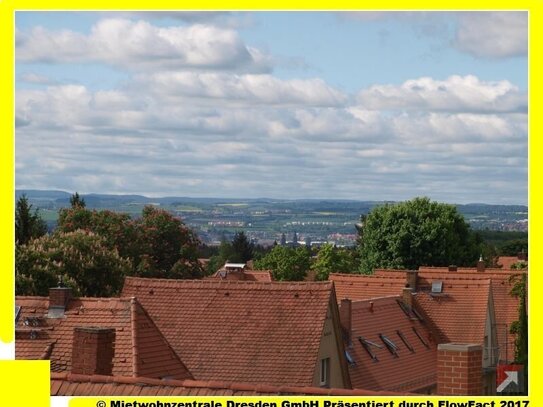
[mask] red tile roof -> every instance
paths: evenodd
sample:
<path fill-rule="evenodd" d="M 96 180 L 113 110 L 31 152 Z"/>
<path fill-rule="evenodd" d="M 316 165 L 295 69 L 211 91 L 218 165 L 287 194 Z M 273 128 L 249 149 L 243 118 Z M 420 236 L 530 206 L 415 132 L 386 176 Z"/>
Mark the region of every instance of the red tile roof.
<path fill-rule="evenodd" d="M 449 271 L 447 267 L 420 267 L 418 272 L 419 286 L 428 289 L 432 280 L 446 280 L 452 283 L 457 280 L 461 280 L 465 278 L 485 280 L 490 278 L 492 289 L 492 294 L 494 301 L 495 314 L 498 344 L 501 350 L 501 357 L 505 357 L 506 352 L 509 360 L 513 357 L 513 352 L 515 341 L 515 335 L 509 333 L 509 328 L 518 318 L 519 299 L 510 294 L 513 284 L 510 279 L 528 272 L 517 270 L 489 268 L 482 272 L 478 272 L 476 268 L 459 268 L 454 272 Z M 382 276 L 393 276 L 396 278 L 400 276 L 405 276 L 405 270 L 376 270 L 377 275 Z"/>
<path fill-rule="evenodd" d="M 309 283 L 305 282 L 256 282 L 217 280 L 173 280 L 126 278 L 123 295 L 137 297 L 193 374 L 201 380 L 222 380 L 226 377 L 233 381 L 282 385 L 305 386 L 312 385 L 325 320 L 330 301 L 335 302 L 332 282 Z"/>
<path fill-rule="evenodd" d="M 377 396 L 394 395 L 401 396 L 409 395 L 409 393 L 398 393 L 382 391 L 340 389 L 311 387 L 279 386 L 273 386 L 257 384 L 235 383 L 219 381 L 170 380 L 166 381 L 146 378 L 114 376 L 88 376 L 60 373 L 51 373 L 51 396 L 58 396 L 203 396 L 262 396 L 285 395 L 340 396 Z"/>
<path fill-rule="evenodd" d="M 497 262 L 498 265 L 501 265 L 504 270 L 510 270 L 512 265 L 522 261 L 518 256 L 499 256 Z"/>
<path fill-rule="evenodd" d="M 351 306 L 352 314 L 352 346 L 347 348 L 356 364 L 348 366 L 353 387 L 374 390 L 416 392 L 436 385 L 437 375 L 437 344 L 427 325 L 417 319 L 408 317 L 398 303 L 400 296 L 395 296 L 362 301 L 353 301 Z M 370 345 L 370 349 L 377 356 L 377 361 L 373 360 L 359 341 L 360 337 L 382 346 L 381 349 Z M 397 358 L 388 350 L 379 334 L 384 335 L 397 346 Z M 398 331 L 400 331 L 413 350 L 412 352 L 399 336 Z M 427 343 L 429 348 L 424 345 L 413 329 L 417 330 Z"/>
<path fill-rule="evenodd" d="M 418 291 L 414 297 L 416 305 L 430 321 L 439 334 L 441 343 L 450 342 L 473 343 L 480 344 L 484 343 L 485 325 L 489 303 L 491 299 L 491 280 L 471 279 L 442 279 L 443 285 L 442 294 L 433 295 L 430 291 Z"/>
<path fill-rule="evenodd" d="M 113 375 L 133 375 L 158 378 L 166 376 L 181 379 L 193 378 L 189 372 L 137 300 L 129 298 L 83 298 L 70 300 L 64 318 L 47 318 L 49 299 L 45 297 L 16 297 L 16 305 L 21 306 L 20 316 L 16 328 L 16 359 L 36 359 L 45 358 L 51 360 L 51 370 L 55 372 L 71 371 L 71 364 L 74 327 L 99 327 L 115 328 L 115 353 L 113 361 Z M 46 349 L 49 345 L 51 349 L 47 355 Z"/>
<path fill-rule="evenodd" d="M 402 292 L 406 282 L 405 276 L 398 276 L 394 278 L 371 275 L 330 273 L 329 280 L 334 282 L 338 302 L 345 298 L 353 300 L 364 300 L 372 298 L 396 295 Z"/>

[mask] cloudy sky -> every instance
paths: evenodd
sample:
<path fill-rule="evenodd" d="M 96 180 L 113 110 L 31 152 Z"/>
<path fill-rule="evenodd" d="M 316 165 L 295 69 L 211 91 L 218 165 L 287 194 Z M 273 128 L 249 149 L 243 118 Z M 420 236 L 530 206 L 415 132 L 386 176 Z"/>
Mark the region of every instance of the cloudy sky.
<path fill-rule="evenodd" d="M 527 14 L 522 12 L 401 12 L 263 12 L 241 13 L 215 12 L 93 12 L 17 12 L 16 19 L 16 187 L 102 193 L 134 193 L 154 196 L 312 198 L 375 200 L 401 200 L 423 195 L 439 201 L 527 204 Z"/>

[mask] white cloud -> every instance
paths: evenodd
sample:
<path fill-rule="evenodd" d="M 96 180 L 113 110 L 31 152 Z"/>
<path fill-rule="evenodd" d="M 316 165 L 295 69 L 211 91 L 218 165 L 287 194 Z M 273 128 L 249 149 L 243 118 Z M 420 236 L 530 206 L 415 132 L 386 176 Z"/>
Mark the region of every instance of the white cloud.
<path fill-rule="evenodd" d="M 499 11 L 497 12 L 477 12 L 461 13 L 459 16 L 459 23 L 454 42 L 454 45 L 460 50 L 478 57 L 496 58 L 500 58 L 526 55 L 528 42 L 527 38 L 528 30 L 528 12 Z"/>
<path fill-rule="evenodd" d="M 358 93 L 357 99 L 359 104 L 367 109 L 416 110 L 421 110 L 455 112 L 486 112 L 490 113 L 503 112 L 527 112 L 527 95 L 508 81 L 487 82 L 481 80 L 474 76 L 452 76 L 444 80 L 437 80 L 427 77 L 407 81 L 400 85 L 375 85 Z"/>
<path fill-rule="evenodd" d="M 143 89 L 159 98 L 202 98 L 211 99 L 213 104 L 218 100 L 228 101 L 230 104 L 239 102 L 278 105 L 301 104 L 311 106 L 341 106 L 347 101 L 347 96 L 331 87 L 319 78 L 300 80 L 296 79 L 288 80 L 282 80 L 270 75 L 239 75 L 220 73 L 173 72 L 163 72 L 150 75 L 141 75 L 137 77 L 134 87 L 140 90 Z"/>
<path fill-rule="evenodd" d="M 259 51 L 244 44 L 236 31 L 203 24 L 197 24 L 189 26 L 159 27 L 144 21 L 133 22 L 129 19 L 102 19 L 93 26 L 89 35 L 67 30 L 53 31 L 38 26 L 29 32 L 16 31 L 16 55 L 19 62 L 73 63 L 100 62 L 117 66 L 132 70 L 188 68 L 197 69 L 237 70 L 253 72 L 262 72 L 270 69 L 270 58 Z"/>
<path fill-rule="evenodd" d="M 179 77 L 180 89 L 168 83 L 152 92 L 145 86 L 138 93 L 131 87 L 109 91 L 93 91 L 78 85 L 51 86 L 42 90 L 18 90 L 16 111 L 19 122 L 16 138 L 17 187 L 43 187 L 94 192 L 133 192 L 159 195 L 309 197 L 328 197 L 366 199 L 400 199 L 422 194 L 449 201 L 482 200 L 489 202 L 520 202 L 525 191 L 527 160 L 527 113 L 442 112 L 426 109 L 438 103 L 433 99 L 439 81 L 429 80 L 426 99 L 418 110 L 392 111 L 371 110 L 345 104 L 311 107 L 309 102 L 320 98 L 303 91 L 312 81 L 302 81 L 302 89 L 266 75 L 257 77 L 236 76 L 225 79 L 225 84 L 211 75 Z M 491 102 L 512 89 L 510 84 L 490 85 L 475 81 L 471 98 L 485 99 L 477 93 L 488 87 L 483 93 Z M 486 186 L 499 181 L 504 182 L 505 187 L 490 191 Z M 203 81 L 190 92 L 190 81 L 197 78 Z M 233 104 L 232 97 L 238 97 L 245 104 Z M 458 88 L 466 87 L 464 78 L 459 78 Z M 402 97 L 410 101 L 413 97 L 408 90 Z M 451 88 L 454 81 L 446 80 Z"/>

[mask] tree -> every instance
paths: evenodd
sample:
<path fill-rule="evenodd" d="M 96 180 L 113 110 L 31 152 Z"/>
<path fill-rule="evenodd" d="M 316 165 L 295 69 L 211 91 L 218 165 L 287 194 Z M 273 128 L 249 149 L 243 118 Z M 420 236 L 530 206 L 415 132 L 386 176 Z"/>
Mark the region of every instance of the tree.
<path fill-rule="evenodd" d="M 117 249 L 121 257 L 130 258 L 135 266 L 139 265 L 140 250 L 139 235 L 135 223 L 128 214 L 115 212 L 108 210 L 99 211 L 86 209 L 84 206 L 76 205 L 70 208 L 64 208 L 59 211 L 59 216 L 57 230 L 64 232 L 72 232 L 80 229 L 93 232 L 103 237 L 108 247 Z"/>
<path fill-rule="evenodd" d="M 305 278 L 310 267 L 310 259 L 309 252 L 303 247 L 293 248 L 277 245 L 271 251 L 259 260 L 255 261 L 255 269 L 266 269 L 271 270 L 275 280 L 282 281 L 300 281 Z"/>
<path fill-rule="evenodd" d="M 92 232 L 78 230 L 74 232 L 59 232 L 30 241 L 27 245 L 16 248 L 16 294 L 21 295 L 36 295 L 47 296 L 49 288 L 56 286 L 60 277 L 66 285 L 73 289 L 76 295 L 89 296 L 110 296 L 118 294 L 122 286 L 125 276 L 131 274 L 132 268 L 130 260 L 120 257 L 116 249 L 108 248 L 104 238 Z"/>
<path fill-rule="evenodd" d="M 78 192 L 75 192 L 70 198 L 70 204 L 72 208 L 78 208 L 76 207 L 85 208 L 86 206 L 86 204 L 84 199 L 79 196 Z"/>
<path fill-rule="evenodd" d="M 188 271 L 189 269 L 191 275 L 202 277 L 204 273 L 197 256 L 199 241 L 196 235 L 179 220 L 167 211 L 150 206 L 143 208 L 142 217 L 135 221 L 140 256 L 145 256 L 147 268 L 139 267 L 138 271 L 145 277 L 176 278 L 169 273 L 179 260 Z"/>
<path fill-rule="evenodd" d="M 318 252 L 317 257 L 311 268 L 316 274 L 316 279 L 321 281 L 328 280 L 329 274 L 333 272 L 340 273 L 353 273 L 357 268 L 356 260 L 353 255 L 352 251 L 337 248 L 332 244 L 324 244 Z"/>
<path fill-rule="evenodd" d="M 515 363 L 522 364 L 524 367 L 524 394 L 527 394 L 528 370 L 528 319 L 526 298 L 527 296 L 527 273 L 520 274 L 512 275 L 510 280 L 513 284 L 511 294 L 515 297 L 519 298 L 518 319 L 511 327 L 511 333 L 516 334 L 515 345 Z"/>
<path fill-rule="evenodd" d="M 506 256 L 516 256 L 520 253 L 528 253 L 528 239 L 514 239 L 516 240 L 511 240 L 502 245 L 499 249 L 501 255 Z"/>
<path fill-rule="evenodd" d="M 78 230 L 83 230 L 95 233 L 103 237 L 105 245 L 109 248 L 118 250 L 120 256 L 131 260 L 134 274 L 139 276 L 167 278 L 182 278 L 179 276 L 190 276 L 194 278 L 203 276 L 203 270 L 198 260 L 198 250 L 199 242 L 195 234 L 180 221 L 167 211 L 148 206 L 143 209 L 142 216 L 134 221 L 128 214 L 115 212 L 106 210 L 102 211 L 90 210 L 80 206 L 73 207 L 59 211 L 58 231 L 71 232 Z"/>
<path fill-rule="evenodd" d="M 15 220 L 15 240 L 17 245 L 25 245 L 31 240 L 45 235 L 47 231 L 47 225 L 40 216 L 37 209 L 32 213 L 32 206 L 28 201 L 27 197 L 23 194 L 16 203 Z"/>
<path fill-rule="evenodd" d="M 240 262 L 245 263 L 253 258 L 253 253 L 254 245 L 249 240 L 243 231 L 236 233 L 232 242 L 233 258 L 230 259 L 230 261 L 235 262 Z"/>
<path fill-rule="evenodd" d="M 358 227 L 359 232 L 360 272 L 370 274 L 376 268 L 386 268 L 417 269 L 420 265 L 443 266 L 454 264 L 460 266 L 472 265 L 480 254 L 481 237 L 471 232 L 469 226 L 453 205 L 432 202 L 427 198 L 416 198 L 402 203 L 375 207 L 363 220 L 363 224 Z"/>

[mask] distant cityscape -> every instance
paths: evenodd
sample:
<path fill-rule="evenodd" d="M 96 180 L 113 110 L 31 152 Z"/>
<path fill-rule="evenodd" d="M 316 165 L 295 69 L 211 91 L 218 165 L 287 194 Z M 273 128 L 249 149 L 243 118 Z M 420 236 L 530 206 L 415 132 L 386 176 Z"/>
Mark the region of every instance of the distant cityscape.
<path fill-rule="evenodd" d="M 82 194 L 89 209 L 106 209 L 118 212 L 125 212 L 137 218 L 145 205 L 155 205 L 174 213 L 196 232 L 202 242 L 208 245 L 219 245 L 222 240 L 230 240 L 237 231 L 243 230 L 252 241 L 263 246 L 269 246 L 282 241 L 286 243 L 292 242 L 295 235 L 298 244 L 316 246 L 326 243 L 332 243 L 338 246 L 355 246 L 357 237 L 356 225 L 360 220 L 360 216 L 368 213 L 373 207 L 387 203 L 379 201 L 315 200 L 247 199 L 196 198 L 176 197 L 150 198 L 138 195 Z M 480 230 L 528 232 L 528 207 L 523 205 L 494 205 L 475 203 L 473 204 L 455 205 L 473 229 Z M 24 193 L 33 207 L 38 209 L 51 231 L 55 228 L 59 209 L 69 206 L 70 193 L 62 191 L 16 190 L 16 200 Z"/>

